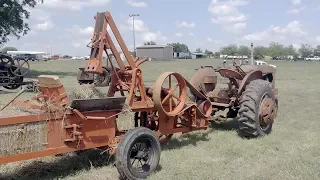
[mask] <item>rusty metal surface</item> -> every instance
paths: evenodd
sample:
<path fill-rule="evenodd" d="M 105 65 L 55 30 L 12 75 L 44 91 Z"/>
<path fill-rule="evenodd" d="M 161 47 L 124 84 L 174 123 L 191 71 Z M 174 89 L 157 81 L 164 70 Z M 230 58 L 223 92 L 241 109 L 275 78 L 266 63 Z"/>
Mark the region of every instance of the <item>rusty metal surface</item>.
<path fill-rule="evenodd" d="M 276 68 L 271 66 L 267 66 L 255 65 L 241 65 L 241 68 L 244 72 L 249 73 L 252 71 L 261 71 L 263 75 L 271 73 L 271 74 L 275 74 L 276 72 Z"/>
<path fill-rule="evenodd" d="M 219 70 L 220 75 L 226 78 L 234 78 L 238 80 L 242 80 L 244 77 L 243 75 L 235 70 L 222 68 L 220 69 Z"/>
<path fill-rule="evenodd" d="M 215 90 L 209 92 L 208 95 L 208 96 L 212 102 L 222 103 L 227 104 L 229 104 L 230 100 L 230 95 L 229 97 L 228 89 L 225 89 L 218 88 L 214 89 Z"/>
<path fill-rule="evenodd" d="M 15 101 L 16 105 L 21 105 L 25 107 L 42 109 L 41 114 L 36 115 L 0 118 L 0 126 L 24 123 L 41 122 L 46 122 L 47 130 L 47 144 L 45 150 L 0 157 L 0 164 L 74 151 L 100 147 L 108 147 L 110 153 L 114 153 L 119 141 L 126 130 L 122 131 L 118 130 L 116 121 L 126 99 L 129 110 L 136 112 L 135 120 L 140 121 L 140 125 L 152 129 L 162 142 L 168 141 L 174 133 L 186 133 L 197 130 L 207 129 L 209 120 L 216 119 L 222 120 L 227 118 L 213 116 L 216 111 L 228 108 L 236 112 L 239 105 L 239 100 L 247 84 L 254 79 L 261 79 L 264 73 L 274 73 L 275 69 L 268 67 L 264 69 L 252 66 L 248 67 L 244 66 L 229 69 L 223 68 L 218 71 L 222 77 L 229 78 L 228 89 L 217 89 L 218 80 L 216 71 L 211 68 L 198 69 L 189 82 L 181 74 L 174 72 L 164 72 L 155 83 L 154 88 L 144 86 L 143 73 L 139 66 L 147 60 L 145 59 L 133 58 L 130 54 L 109 12 L 104 13 L 97 13 L 95 29 L 93 35 L 90 59 L 84 72 L 93 73 L 102 73 L 102 54 L 109 49 L 115 58 L 118 68 L 109 60 L 112 71 L 110 86 L 105 99 L 75 100 L 69 106 L 67 96 L 64 88 L 57 76 L 39 76 L 39 85 L 40 93 L 32 99 L 38 102 L 38 106 L 28 101 L 23 102 Z M 262 102 L 260 115 L 264 122 L 272 123 L 278 109 L 271 110 L 272 102 L 266 100 Z M 107 30 L 109 25 L 129 64 L 125 66 Z M 188 91 L 197 98 L 193 101 L 187 101 Z M 166 89 L 163 84 L 168 77 L 170 86 Z M 114 97 L 116 92 L 120 92 L 122 97 Z M 176 84 L 172 84 L 172 79 L 176 79 Z M 179 92 L 177 96 L 173 94 L 175 90 Z M 136 121 L 134 126 L 139 127 Z"/>
<path fill-rule="evenodd" d="M 85 72 L 84 69 L 85 68 L 79 68 L 79 70 L 77 74 L 77 80 L 81 82 L 81 83 L 85 83 L 85 85 L 88 81 L 88 83 L 90 82 L 92 83 L 94 79 L 94 75 L 93 77 L 94 74 Z"/>
<path fill-rule="evenodd" d="M 252 71 L 246 75 L 244 79 L 240 82 L 240 87 L 239 85 L 238 93 L 239 95 L 242 94 L 242 93 L 245 89 L 246 85 L 248 85 L 252 80 L 261 79 L 262 79 L 262 72 L 258 70 L 254 71 Z"/>
<path fill-rule="evenodd" d="M 110 98 L 98 99 L 76 99 L 71 102 L 71 108 L 76 109 L 81 112 L 88 111 L 108 110 L 120 110 L 123 108 L 126 98 L 124 97 L 108 97 Z"/>
<path fill-rule="evenodd" d="M 187 97 L 187 93 L 186 84 L 183 77 L 180 74 L 171 72 L 164 72 L 166 73 L 161 74 L 155 83 L 155 88 L 153 92 L 153 98 L 155 107 L 162 113 L 163 113 L 168 116 L 175 116 L 179 114 L 184 107 Z M 169 86 L 167 90 L 167 88 L 163 88 L 163 85 L 164 81 L 168 78 L 169 82 Z M 178 84 L 172 84 L 172 78 L 176 79 Z M 179 93 L 178 97 L 177 95 L 176 97 L 174 93 L 176 91 L 180 92 Z M 164 109 L 164 106 L 169 106 L 169 110 Z"/>
<path fill-rule="evenodd" d="M 208 92 L 212 91 L 216 87 L 217 81 L 217 75 L 213 68 L 205 67 L 206 68 L 201 68 L 197 69 L 190 79 L 189 81 L 192 86 L 195 87 L 196 90 L 200 92 L 201 92 L 203 88 L 206 92 Z"/>
<path fill-rule="evenodd" d="M 274 101 L 270 98 L 269 97 L 265 97 L 262 101 L 260 106 L 259 113 L 259 118 L 261 123 L 264 124 L 269 125 L 273 123 L 277 113 L 277 107 L 275 101 Z"/>

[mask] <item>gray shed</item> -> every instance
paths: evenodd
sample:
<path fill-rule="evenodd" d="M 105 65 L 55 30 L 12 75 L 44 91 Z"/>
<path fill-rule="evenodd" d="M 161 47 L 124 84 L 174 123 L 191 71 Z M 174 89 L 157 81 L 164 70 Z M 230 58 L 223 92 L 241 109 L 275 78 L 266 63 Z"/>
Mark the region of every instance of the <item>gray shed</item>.
<path fill-rule="evenodd" d="M 145 45 L 136 48 L 136 56 L 140 58 L 145 58 L 143 57 L 151 58 L 156 61 L 169 61 L 173 60 L 173 47 L 168 45 Z"/>

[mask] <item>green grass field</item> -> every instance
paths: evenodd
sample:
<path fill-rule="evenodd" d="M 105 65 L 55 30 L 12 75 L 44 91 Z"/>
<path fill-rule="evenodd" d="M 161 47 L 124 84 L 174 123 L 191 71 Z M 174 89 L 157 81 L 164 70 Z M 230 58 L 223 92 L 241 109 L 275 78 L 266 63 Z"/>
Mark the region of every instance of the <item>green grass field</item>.
<path fill-rule="evenodd" d="M 156 173 L 152 174 L 148 179 L 229 179 L 243 179 L 247 180 L 266 179 L 272 179 L 276 180 L 283 179 L 320 179 L 320 90 L 320 62 L 300 62 L 266 61 L 277 66 L 276 83 L 279 94 L 279 107 L 278 116 L 274 124 L 272 133 L 266 137 L 250 140 L 241 139 L 234 130 L 229 130 L 226 125 L 213 125 L 206 131 L 192 133 L 184 135 L 176 134 L 168 144 L 162 146 L 160 165 Z M 79 180 L 96 179 L 118 179 L 117 169 L 113 165 L 113 158 L 106 155 L 100 155 L 100 151 L 90 150 L 80 155 L 72 155 L 56 157 L 48 157 L 29 161 L 0 165 L 0 179 L 75 179 Z M 203 60 L 178 60 L 170 62 L 146 62 L 142 67 L 145 83 L 152 86 L 154 82 L 161 73 L 167 71 L 179 72 L 187 78 L 190 78 L 195 69 L 203 65 L 222 66 L 221 60 L 205 59 Z M 31 77 L 35 77 L 40 74 L 55 74 L 60 76 L 62 82 L 67 90 L 77 85 L 75 74 L 79 67 L 84 67 L 87 61 L 58 60 L 45 62 L 30 62 L 33 73 Z M 16 94 L 4 90 L 1 96 L 1 106 Z M 25 93 L 22 98 L 32 97 L 33 93 Z"/>

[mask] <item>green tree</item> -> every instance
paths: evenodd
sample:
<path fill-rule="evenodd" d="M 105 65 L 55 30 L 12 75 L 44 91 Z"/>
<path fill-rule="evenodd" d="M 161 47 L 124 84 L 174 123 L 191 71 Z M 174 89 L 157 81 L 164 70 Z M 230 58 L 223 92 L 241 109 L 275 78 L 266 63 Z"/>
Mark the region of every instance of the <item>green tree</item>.
<path fill-rule="evenodd" d="M 223 47 L 220 49 L 220 53 L 224 55 L 232 55 L 237 53 L 238 51 L 238 46 L 234 44 L 230 44 L 230 45 Z"/>
<path fill-rule="evenodd" d="M 264 58 L 267 53 L 266 50 L 267 52 L 267 48 L 263 46 L 255 46 L 253 50 L 254 59 L 264 59 Z"/>
<path fill-rule="evenodd" d="M 318 45 L 314 50 L 314 55 L 316 56 L 320 56 L 320 45 Z"/>
<path fill-rule="evenodd" d="M 173 47 L 173 52 L 183 52 L 188 53 L 190 52 L 187 45 L 182 43 L 178 43 L 180 42 L 176 43 L 170 43 L 166 44 L 169 45 Z"/>
<path fill-rule="evenodd" d="M 299 52 L 303 58 L 310 56 L 314 52 L 313 47 L 309 44 L 302 44 L 298 51 L 299 51 Z"/>
<path fill-rule="evenodd" d="M 267 53 L 268 56 L 275 57 L 284 56 L 285 54 L 284 46 L 281 44 L 275 42 L 271 42 L 269 45 Z"/>
<path fill-rule="evenodd" d="M 27 34 L 27 33 L 30 29 L 27 20 L 28 20 L 30 16 L 30 12 L 25 8 L 29 7 L 33 8 L 37 5 L 36 4 L 40 2 L 43 3 L 43 0 L 9 0 L 4 0 L 0 1 L 0 44 L 3 44 L 9 41 L 9 36 L 13 36 L 17 38 L 18 39 L 22 36 Z"/>
<path fill-rule="evenodd" d="M 220 52 L 218 51 L 214 53 L 214 55 L 217 59 L 218 58 L 220 57 Z"/>
<path fill-rule="evenodd" d="M 145 42 L 144 45 L 156 45 L 156 42 L 152 41 L 148 41 L 150 42 Z"/>
<path fill-rule="evenodd" d="M 206 49 L 204 53 L 208 56 L 213 56 L 213 52 Z"/>
<path fill-rule="evenodd" d="M 297 55 L 296 49 L 292 46 L 294 45 L 289 45 L 289 46 L 284 48 L 284 55 L 298 56 Z"/>
<path fill-rule="evenodd" d="M 241 45 L 238 49 L 238 52 L 240 56 L 250 56 L 250 52 L 251 52 L 249 47 L 247 46 L 242 45 L 242 47 Z"/>
<path fill-rule="evenodd" d="M 197 48 L 195 52 L 198 53 L 202 53 L 203 51 L 202 52 L 201 48 Z"/>
<path fill-rule="evenodd" d="M 18 51 L 17 48 L 13 47 L 4 47 L 1 52 L 3 53 L 7 53 L 9 51 Z"/>

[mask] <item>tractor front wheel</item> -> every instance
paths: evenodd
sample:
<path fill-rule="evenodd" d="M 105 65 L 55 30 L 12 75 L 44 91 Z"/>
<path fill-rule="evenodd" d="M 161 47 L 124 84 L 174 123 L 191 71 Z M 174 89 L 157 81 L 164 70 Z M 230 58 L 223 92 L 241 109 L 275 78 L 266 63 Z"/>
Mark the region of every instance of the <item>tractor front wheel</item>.
<path fill-rule="evenodd" d="M 144 179 L 157 169 L 160 159 L 161 149 L 160 144 L 158 138 L 153 131 L 145 127 L 138 127 L 128 131 L 121 140 L 116 150 L 116 165 L 121 178 L 125 178 L 137 180 L 140 179 Z"/>
<path fill-rule="evenodd" d="M 239 127 L 239 135 L 245 137 L 250 138 L 254 138 L 263 136 L 267 135 L 271 132 L 273 123 L 275 118 L 277 114 L 278 102 L 273 92 L 270 82 L 260 79 L 256 80 L 252 80 L 246 87 L 243 93 L 240 98 L 240 107 L 239 112 L 240 118 L 238 119 Z"/>

